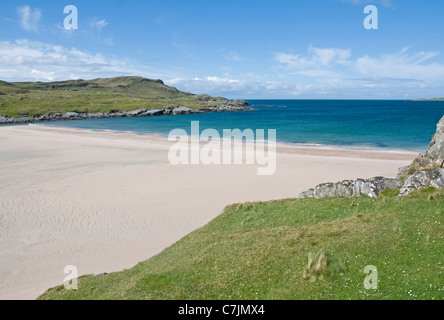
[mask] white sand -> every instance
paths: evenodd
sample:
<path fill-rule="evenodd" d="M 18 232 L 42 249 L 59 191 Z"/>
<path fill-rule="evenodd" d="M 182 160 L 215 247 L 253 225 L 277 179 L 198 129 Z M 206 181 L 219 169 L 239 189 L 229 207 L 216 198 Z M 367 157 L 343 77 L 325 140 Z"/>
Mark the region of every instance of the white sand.
<path fill-rule="evenodd" d="M 168 161 L 167 154 L 170 143 L 160 138 L 122 133 L 97 132 L 30 126 L 0 127 L 0 299 L 34 299 L 50 287 L 61 284 L 66 276 L 63 272 L 66 265 L 76 265 L 80 275 L 116 271 L 128 268 L 158 253 L 192 231 L 204 225 L 221 213 L 226 205 L 239 202 L 268 200 L 295 197 L 301 192 L 322 182 L 333 182 L 350 178 L 367 178 L 379 175 L 394 177 L 397 173 L 397 168 L 409 164 L 417 154 L 411 152 L 389 151 L 369 151 L 279 146 L 277 158 L 277 172 L 272 176 L 258 176 L 254 165 L 206 165 L 172 166 Z"/>

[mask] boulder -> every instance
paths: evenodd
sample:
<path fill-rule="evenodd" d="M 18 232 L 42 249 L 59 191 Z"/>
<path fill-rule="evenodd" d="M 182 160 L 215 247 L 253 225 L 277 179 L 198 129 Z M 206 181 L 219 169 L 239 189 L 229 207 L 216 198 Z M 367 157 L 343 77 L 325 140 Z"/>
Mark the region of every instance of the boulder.
<path fill-rule="evenodd" d="M 88 119 L 91 119 L 104 118 L 108 117 L 108 115 L 104 113 L 88 113 L 87 116 Z"/>
<path fill-rule="evenodd" d="M 384 190 L 397 188 L 402 184 L 400 180 L 382 177 L 375 177 L 368 179 L 364 179 L 346 180 L 335 183 L 324 183 L 319 185 L 312 189 L 302 192 L 298 197 L 299 199 L 304 198 L 312 198 L 341 197 L 358 197 L 363 195 L 374 198 L 378 197 L 379 193 Z"/>
<path fill-rule="evenodd" d="M 146 116 L 150 116 L 163 115 L 164 113 L 164 109 L 154 109 L 150 110 L 147 110 L 145 113 Z"/>
<path fill-rule="evenodd" d="M 68 118 L 79 117 L 80 114 L 76 112 L 68 112 L 64 114 L 64 117 Z"/>
<path fill-rule="evenodd" d="M 172 113 L 173 108 L 169 107 L 169 108 L 164 109 L 164 115 L 171 115 Z"/>
<path fill-rule="evenodd" d="M 406 180 L 402 187 L 400 191 L 399 196 L 405 196 L 409 194 L 414 191 L 421 189 L 421 188 L 432 187 L 439 189 L 444 188 L 444 169 L 440 168 L 435 169 L 428 169 L 422 170 L 416 173 Z"/>
<path fill-rule="evenodd" d="M 188 114 L 192 113 L 193 110 L 192 109 L 187 107 L 180 106 L 178 107 L 177 107 L 172 110 L 172 114 L 177 115 L 184 114 Z"/>
<path fill-rule="evenodd" d="M 146 109 L 140 109 L 142 110 L 137 110 L 126 112 L 127 116 L 129 117 L 133 117 L 141 115 L 145 112 L 146 112 Z"/>
<path fill-rule="evenodd" d="M 8 118 L 10 117 L 4 115 L 0 115 L 0 124 L 3 124 L 10 123 L 11 119 L 12 118 Z"/>

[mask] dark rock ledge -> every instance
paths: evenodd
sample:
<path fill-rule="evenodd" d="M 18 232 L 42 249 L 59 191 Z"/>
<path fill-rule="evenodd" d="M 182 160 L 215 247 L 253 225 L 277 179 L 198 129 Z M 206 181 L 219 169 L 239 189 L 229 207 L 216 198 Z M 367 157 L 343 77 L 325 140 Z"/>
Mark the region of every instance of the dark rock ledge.
<path fill-rule="evenodd" d="M 74 112 L 47 114 L 41 116 L 23 117 L 17 117 L 17 118 L 0 115 L 0 124 L 10 124 L 31 123 L 66 120 L 78 120 L 89 119 L 108 118 L 131 117 L 156 116 L 163 115 L 169 115 L 192 114 L 199 113 L 222 112 L 233 112 L 254 110 L 252 108 L 248 107 L 249 103 L 242 101 L 235 101 L 237 100 L 231 102 L 231 104 L 194 109 L 181 106 L 165 108 L 166 109 L 141 109 L 127 112 L 119 111 L 111 111 L 103 113 L 84 113 Z"/>

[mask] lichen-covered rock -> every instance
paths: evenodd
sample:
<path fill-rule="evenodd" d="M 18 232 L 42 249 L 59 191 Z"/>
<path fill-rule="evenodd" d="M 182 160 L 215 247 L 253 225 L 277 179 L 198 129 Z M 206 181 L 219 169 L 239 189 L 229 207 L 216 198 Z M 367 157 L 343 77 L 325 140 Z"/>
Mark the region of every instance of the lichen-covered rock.
<path fill-rule="evenodd" d="M 413 164 L 415 163 L 421 167 L 432 166 L 437 166 L 435 165 L 441 166 L 444 160 L 444 118 L 443 116 L 437 125 L 437 130 L 433 137 L 431 142 L 429 145 L 427 150 L 419 155 L 414 161 Z"/>
<path fill-rule="evenodd" d="M 409 174 L 410 167 L 408 166 L 403 166 L 405 167 L 400 167 L 398 170 L 398 172 L 397 179 L 402 180 Z"/>
<path fill-rule="evenodd" d="M 374 198 L 378 197 L 379 193 L 384 190 L 397 188 L 402 184 L 400 180 L 382 177 L 375 177 L 368 179 L 364 179 L 346 180 L 335 183 L 324 183 L 319 185 L 312 189 L 310 189 L 301 193 L 298 198 L 317 198 L 336 197 L 358 197 L 363 195 Z"/>
<path fill-rule="evenodd" d="M 430 187 L 430 186 L 435 188 L 440 189 L 444 188 L 444 169 L 440 168 L 435 169 L 428 169 L 422 170 L 416 173 L 406 180 L 400 191 L 399 196 L 404 196 L 409 194 L 412 192 L 422 188 Z"/>

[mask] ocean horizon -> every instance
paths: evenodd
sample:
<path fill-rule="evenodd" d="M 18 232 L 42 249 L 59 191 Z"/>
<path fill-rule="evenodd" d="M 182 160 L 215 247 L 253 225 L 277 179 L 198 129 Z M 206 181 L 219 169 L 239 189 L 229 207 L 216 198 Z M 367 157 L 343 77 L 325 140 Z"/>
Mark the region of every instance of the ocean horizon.
<path fill-rule="evenodd" d="M 333 146 L 345 148 L 368 149 L 395 149 L 415 151 L 422 151 L 426 149 L 436 129 L 436 124 L 444 114 L 444 101 L 375 100 L 261 100 L 245 99 L 252 104 L 254 110 L 245 112 L 228 112 L 165 116 L 58 121 L 36 124 L 45 126 L 120 132 L 128 132 L 140 134 L 153 134 L 167 136 L 171 130 L 179 128 L 190 134 L 192 121 L 199 121 L 200 131 L 207 129 L 216 129 L 222 138 L 224 129 L 250 129 L 254 131 L 258 129 L 277 129 L 277 142 L 296 145 L 309 146 Z"/>

